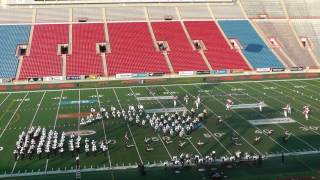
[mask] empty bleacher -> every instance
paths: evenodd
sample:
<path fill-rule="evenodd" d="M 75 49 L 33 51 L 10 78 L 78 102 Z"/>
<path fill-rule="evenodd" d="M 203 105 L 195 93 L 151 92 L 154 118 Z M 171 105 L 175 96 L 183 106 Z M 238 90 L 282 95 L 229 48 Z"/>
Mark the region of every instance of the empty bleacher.
<path fill-rule="evenodd" d="M 263 14 L 268 16 L 270 18 L 285 18 L 285 13 L 283 9 L 283 7 L 281 3 L 281 0 L 240 0 L 241 3 L 249 18 L 259 18 L 259 16 Z"/>
<path fill-rule="evenodd" d="M 93 23 L 91 24 L 74 24 L 72 30 L 72 54 L 67 61 L 67 75 L 88 75 L 92 74 L 97 75 L 103 75 L 103 71 L 101 57 L 100 53 L 96 53 L 96 43 L 101 43 L 105 42 L 104 29 L 104 24 Z"/>
<path fill-rule="evenodd" d="M 238 39 L 241 44 L 243 53 L 250 63 L 254 68 L 279 67 L 283 67 L 282 63 L 278 59 L 270 50 L 255 30 L 247 20 L 228 20 L 226 21 L 219 21 L 219 24 L 228 38 L 233 38 Z"/>
<path fill-rule="evenodd" d="M 193 5 L 195 6 L 182 6 L 178 8 L 179 10 L 180 15 L 182 19 L 186 20 L 201 19 L 210 19 L 212 18 L 208 10 L 207 6 L 197 6 Z"/>
<path fill-rule="evenodd" d="M 3 78 L 14 78 L 15 76 L 18 64 L 18 59 L 16 56 L 16 49 L 18 44 L 28 44 L 29 35 L 30 31 L 30 26 L 28 25 L 1 25 L 0 28 L 0 77 Z"/>
<path fill-rule="evenodd" d="M 193 50 L 179 22 L 152 22 L 152 27 L 154 31 L 157 41 L 167 41 L 170 49 L 168 55 L 171 61 L 173 68 L 175 72 L 183 71 L 196 70 L 209 70 L 201 56 L 198 52 Z"/>
<path fill-rule="evenodd" d="M 245 61 L 237 51 L 232 50 L 224 38 L 214 21 L 186 21 L 185 24 L 189 32 L 192 39 L 195 40 L 202 40 L 206 48 L 205 54 L 210 64 L 213 69 L 249 69 L 249 68 Z"/>
<path fill-rule="evenodd" d="M 212 9 L 212 13 L 213 13 L 215 18 L 218 19 L 245 19 L 245 16 L 242 11 L 238 3 L 232 3 L 228 4 L 213 4 L 209 7 Z"/>
<path fill-rule="evenodd" d="M 313 52 L 316 56 L 319 61 L 320 59 L 320 21 L 318 20 L 297 20 L 293 22 L 294 27 L 296 31 L 300 37 L 304 37 L 308 39 L 309 40 L 311 44 L 311 48 Z"/>
<path fill-rule="evenodd" d="M 149 72 L 163 72 L 167 73 L 169 70 L 165 60 L 162 55 L 161 52 L 157 52 L 154 47 L 148 28 L 147 23 L 141 22 L 137 22 L 133 23 L 108 23 L 108 28 L 110 40 L 110 44 L 112 52 L 107 55 L 107 60 L 109 76 L 120 73 L 126 73 Z"/>
<path fill-rule="evenodd" d="M 309 66 L 313 67 L 317 66 L 307 49 L 308 48 L 302 48 L 299 43 L 297 39 L 291 29 L 287 21 L 278 21 L 274 22 L 268 21 L 260 21 L 256 23 L 263 32 L 265 34 L 269 37 L 274 37 L 279 42 L 282 49 L 290 58 L 297 66 Z"/>
<path fill-rule="evenodd" d="M 30 77 L 56 76 L 62 75 L 62 62 L 61 57 L 57 55 L 58 51 L 58 44 L 68 44 L 68 25 L 62 24 L 50 25 L 35 25 L 32 38 L 32 45 L 30 51 L 30 55 L 24 58 L 20 75 L 20 79 L 24 79 Z"/>

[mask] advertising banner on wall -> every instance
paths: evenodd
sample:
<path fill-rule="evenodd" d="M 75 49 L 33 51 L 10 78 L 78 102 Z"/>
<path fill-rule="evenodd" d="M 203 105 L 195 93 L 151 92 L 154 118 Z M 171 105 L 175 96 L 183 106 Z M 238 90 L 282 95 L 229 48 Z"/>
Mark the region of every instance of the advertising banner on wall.
<path fill-rule="evenodd" d="M 179 76 L 191 76 L 195 74 L 195 71 L 179 71 Z"/>
<path fill-rule="evenodd" d="M 271 70 L 271 68 L 256 68 L 256 72 L 270 72 Z"/>

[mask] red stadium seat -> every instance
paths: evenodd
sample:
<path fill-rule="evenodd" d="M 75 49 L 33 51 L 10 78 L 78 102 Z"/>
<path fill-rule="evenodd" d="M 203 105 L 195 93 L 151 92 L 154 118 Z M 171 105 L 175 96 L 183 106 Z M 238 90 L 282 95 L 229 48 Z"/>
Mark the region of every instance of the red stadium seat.
<path fill-rule="evenodd" d="M 247 64 L 240 54 L 234 50 L 231 49 L 218 28 L 215 22 L 211 21 L 188 21 L 184 22 L 192 39 L 195 40 L 202 40 L 208 50 L 204 51 L 207 58 L 213 69 L 241 69 L 250 70 Z"/>
<path fill-rule="evenodd" d="M 153 22 L 152 25 L 157 41 L 167 41 L 169 46 L 170 50 L 168 54 L 172 64 L 175 72 L 181 71 L 200 70 L 209 70 L 201 56 L 197 51 L 193 51 L 183 30 L 179 22 Z"/>
<path fill-rule="evenodd" d="M 73 24 L 72 41 L 72 54 L 67 61 L 67 75 L 88 75 L 92 74 L 97 75 L 103 75 L 103 70 L 101 56 L 99 53 L 96 53 L 96 44 L 105 42 L 104 28 L 104 24 Z"/>
<path fill-rule="evenodd" d="M 62 24 L 58 24 L 54 25 L 35 25 L 32 40 L 32 44 L 30 52 L 30 56 L 25 56 L 22 66 L 20 75 L 20 79 L 24 79 L 30 77 L 56 76 L 62 75 L 62 62 L 61 58 L 57 54 L 58 44 L 64 44 L 68 43 L 68 25 Z"/>
<path fill-rule="evenodd" d="M 114 75 L 120 73 L 126 73 L 149 72 L 169 72 L 166 62 L 161 53 L 156 51 L 153 45 L 152 39 L 150 34 L 146 23 L 140 22 L 135 22 L 133 23 L 109 23 L 108 25 L 110 44 L 112 52 L 107 55 L 108 73 L 110 75 Z"/>

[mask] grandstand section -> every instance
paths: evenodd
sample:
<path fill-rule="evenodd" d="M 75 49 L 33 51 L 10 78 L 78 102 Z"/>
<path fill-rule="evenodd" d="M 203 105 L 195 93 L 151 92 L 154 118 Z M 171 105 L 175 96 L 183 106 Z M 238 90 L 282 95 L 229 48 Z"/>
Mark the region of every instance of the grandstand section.
<path fill-rule="evenodd" d="M 319 18 L 320 16 L 319 10 L 320 6 L 319 2 L 316 0 L 287 0 L 285 1 L 284 1 L 288 14 L 290 18 L 307 18 L 305 19 L 312 18 Z"/>
<path fill-rule="evenodd" d="M 67 75 L 103 75 L 103 71 L 101 54 L 97 50 L 97 43 L 105 43 L 104 26 L 105 25 L 96 23 L 90 24 L 72 24 L 72 55 L 68 58 L 67 63 Z"/>
<path fill-rule="evenodd" d="M 13 78 L 15 77 L 19 61 L 18 62 L 18 57 L 16 56 L 17 50 L 17 46 L 20 44 L 28 44 L 29 37 L 30 27 L 29 25 L 1 25 L 0 28 L 0 77 L 3 78 Z"/>
<path fill-rule="evenodd" d="M 279 60 L 270 50 L 263 41 L 252 26 L 247 20 L 227 20 L 223 21 L 219 21 L 219 24 L 228 38 L 233 38 L 238 39 L 242 47 L 242 51 L 250 63 L 254 68 L 269 68 L 271 67 L 276 68 L 283 67 L 282 63 Z"/>
<path fill-rule="evenodd" d="M 36 23 L 65 23 L 69 22 L 69 9 L 67 8 L 38 8 L 36 11 Z"/>
<path fill-rule="evenodd" d="M 283 9 L 283 7 L 281 1 L 283 0 L 242 0 L 240 1 L 247 14 L 249 18 L 258 18 L 262 17 L 273 18 L 285 18 L 285 12 Z"/>
<path fill-rule="evenodd" d="M 134 22 L 130 23 L 108 23 L 108 28 L 110 40 L 111 53 L 107 54 L 107 59 L 108 69 L 109 75 L 113 75 L 121 73 L 128 73 L 151 72 L 161 72 L 168 73 L 169 71 L 168 67 L 161 53 L 162 52 L 157 52 L 153 44 L 148 28 L 147 23 L 143 22 Z"/>
<path fill-rule="evenodd" d="M 245 15 L 243 13 L 239 4 L 240 3 L 231 3 L 227 4 L 214 4 L 210 6 L 209 6 L 212 12 L 212 13 L 216 19 L 245 19 Z"/>
<path fill-rule="evenodd" d="M 166 41 L 170 49 L 168 52 L 169 57 L 173 66 L 174 72 L 184 71 L 207 70 L 209 70 L 201 56 L 197 51 L 193 50 L 179 22 L 152 22 L 152 27 L 157 41 Z"/>
<path fill-rule="evenodd" d="M 296 66 L 300 66 L 304 67 L 307 66 L 312 67 L 314 68 L 318 66 L 316 61 L 313 59 L 308 50 L 308 47 L 302 47 L 302 43 L 298 41 L 301 39 L 297 39 L 288 22 L 284 20 L 285 21 L 258 21 L 256 22 L 259 27 L 264 33 L 269 38 L 273 38 L 279 43 L 280 47 L 288 57 L 289 58 L 293 61 Z M 284 55 L 281 59 L 285 59 Z"/>
<path fill-rule="evenodd" d="M 29 56 L 24 57 L 24 58 L 20 75 L 20 79 L 32 78 L 33 77 L 56 76 L 62 76 L 62 57 L 58 55 L 58 44 L 68 44 L 68 25 L 64 24 L 54 24 L 56 25 L 50 24 L 52 25 L 35 25 L 32 38 L 32 43 Z"/>
<path fill-rule="evenodd" d="M 85 22 L 103 22 L 103 10 L 105 9 L 94 7 L 89 7 L 85 8 L 73 8 L 73 22 L 79 22 L 79 20 L 83 19 L 87 21 Z"/>
<path fill-rule="evenodd" d="M 240 54 L 236 50 L 231 48 L 224 38 L 214 21 L 186 21 L 185 24 L 192 39 L 195 40 L 202 40 L 206 48 L 205 54 L 211 65 L 212 69 L 243 69 L 248 70 L 249 68 L 245 61 L 242 58 Z"/>
<path fill-rule="evenodd" d="M 137 6 L 139 7 L 107 7 L 106 10 L 106 20 L 109 21 L 122 21 L 126 22 L 131 21 L 145 21 L 146 19 L 144 9 L 145 8 Z"/>
<path fill-rule="evenodd" d="M 178 8 L 181 19 L 210 19 L 213 17 L 211 17 L 207 7 L 205 6 L 183 6 Z"/>
<path fill-rule="evenodd" d="M 319 20 L 311 20 L 313 21 L 307 20 L 294 20 L 296 21 L 292 21 L 293 25 L 299 36 L 300 37 L 305 38 L 307 39 L 307 43 L 309 43 L 310 48 L 313 52 L 319 61 L 320 57 L 320 25 Z"/>

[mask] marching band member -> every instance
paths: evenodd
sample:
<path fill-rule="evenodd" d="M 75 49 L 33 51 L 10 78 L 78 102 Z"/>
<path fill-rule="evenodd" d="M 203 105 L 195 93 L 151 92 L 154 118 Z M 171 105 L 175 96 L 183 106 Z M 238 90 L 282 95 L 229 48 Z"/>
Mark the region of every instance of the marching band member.
<path fill-rule="evenodd" d="M 176 107 L 177 103 L 178 96 L 177 98 L 177 96 L 173 96 L 173 100 L 174 108 Z"/>
<path fill-rule="evenodd" d="M 188 104 L 189 98 L 187 94 L 184 96 L 184 101 L 187 106 Z"/>
<path fill-rule="evenodd" d="M 309 106 L 305 105 L 303 108 L 303 113 L 305 117 L 306 120 L 310 119 L 309 118 L 310 109 Z"/>
<path fill-rule="evenodd" d="M 258 103 L 259 109 L 259 111 L 262 112 L 264 103 L 265 102 L 261 101 Z"/>
<path fill-rule="evenodd" d="M 230 99 L 227 99 L 226 102 L 226 110 L 229 111 L 231 110 L 231 106 L 233 103 L 234 102 Z"/>
<path fill-rule="evenodd" d="M 288 106 L 287 106 L 283 108 L 282 107 L 284 116 L 286 119 L 288 116 Z"/>

